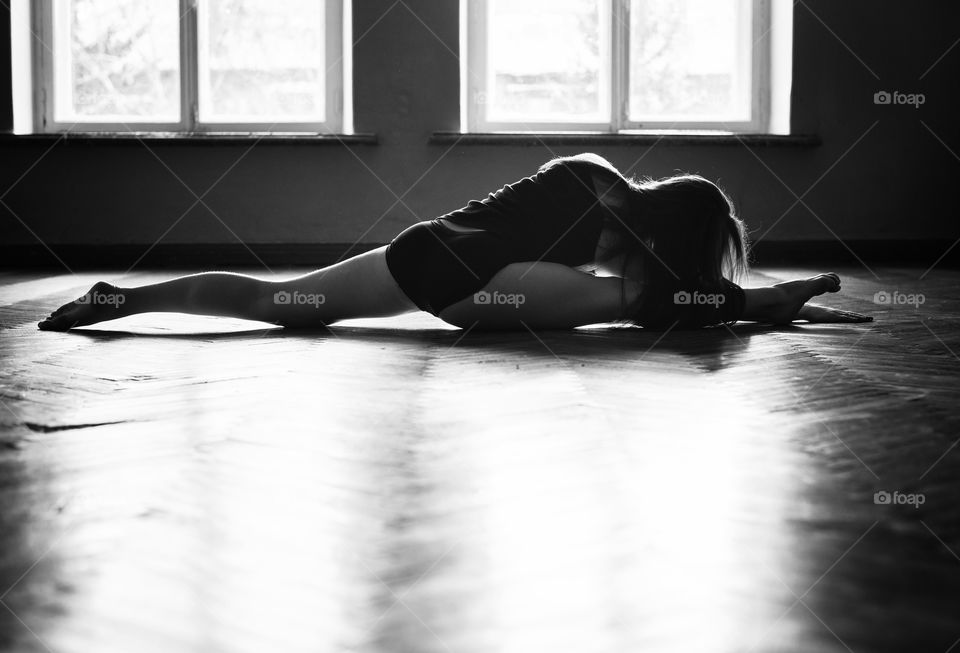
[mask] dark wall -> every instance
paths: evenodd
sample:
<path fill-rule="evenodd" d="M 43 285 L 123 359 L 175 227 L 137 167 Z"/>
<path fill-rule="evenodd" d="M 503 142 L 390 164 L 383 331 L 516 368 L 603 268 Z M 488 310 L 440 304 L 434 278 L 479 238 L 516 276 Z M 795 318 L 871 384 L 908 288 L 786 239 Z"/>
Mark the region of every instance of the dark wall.
<path fill-rule="evenodd" d="M 660 144 L 600 146 L 445 145 L 427 144 L 432 131 L 459 129 L 458 4 L 455 0 L 359 0 L 354 2 L 355 124 L 357 131 L 377 133 L 377 145 L 261 144 L 151 144 L 152 152 L 138 143 L 3 142 L 0 163 L 0 196 L 15 216 L 0 204 L 1 243 L 100 244 L 178 243 L 386 242 L 405 225 L 439 215 L 533 171 L 550 156 L 593 149 L 633 173 L 661 175 L 684 169 L 716 179 L 732 193 L 751 229 L 771 240 L 900 238 L 953 239 L 960 235 L 954 191 L 960 171 L 960 130 L 956 118 L 960 47 L 955 48 L 929 69 L 957 40 L 960 4 L 946 0 L 910 5 L 892 0 L 804 0 L 795 7 L 793 130 L 821 136 L 819 147 Z M 926 94 L 923 107 L 874 105 L 873 96 L 878 89 Z M 9 94 L 0 95 L 0 117 L 9 127 Z M 3 30 L 0 65 L 9 58 L 9 30 Z M 200 195 L 219 180 L 200 206 L 184 184 Z M 10 79 L 0 74 L 4 94 Z M 804 197 L 800 206 L 789 189 Z"/>

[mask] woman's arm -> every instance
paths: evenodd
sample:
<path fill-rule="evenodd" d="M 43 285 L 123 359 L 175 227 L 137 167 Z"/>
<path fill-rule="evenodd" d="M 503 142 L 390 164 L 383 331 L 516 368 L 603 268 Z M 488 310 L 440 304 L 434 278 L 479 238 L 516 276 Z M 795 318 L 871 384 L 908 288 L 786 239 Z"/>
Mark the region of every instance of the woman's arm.
<path fill-rule="evenodd" d="M 873 317 L 861 313 L 812 304 L 809 303 L 804 305 L 798 313 L 796 319 L 806 321 L 812 323 L 856 323 L 873 321 Z"/>

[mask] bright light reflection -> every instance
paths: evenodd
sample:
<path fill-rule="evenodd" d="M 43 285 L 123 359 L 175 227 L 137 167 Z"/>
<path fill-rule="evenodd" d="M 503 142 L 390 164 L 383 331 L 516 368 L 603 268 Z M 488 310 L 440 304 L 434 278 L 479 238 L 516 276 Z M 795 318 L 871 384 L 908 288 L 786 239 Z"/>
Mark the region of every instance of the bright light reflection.
<path fill-rule="evenodd" d="M 774 621 L 784 589 L 771 574 L 789 562 L 778 557 L 786 549 L 783 531 L 758 536 L 757 523 L 777 523 L 790 501 L 791 487 L 783 479 L 784 444 L 771 437 L 762 408 L 704 375 L 657 370 L 652 384 L 660 389 L 655 402 L 643 399 L 643 388 L 637 388 L 637 412 L 627 420 L 609 416 L 621 434 L 597 432 L 600 420 L 584 421 L 578 407 L 555 408 L 552 419 L 532 434 L 528 422 L 475 443 L 468 455 L 475 460 L 473 482 L 488 500 L 482 519 L 482 541 L 474 543 L 475 555 L 485 558 L 491 615 L 501 651 L 630 650 L 631 646 L 654 645 L 657 650 L 728 650 L 751 643 L 759 628 Z M 561 374 L 534 381 L 529 388 L 512 385 L 503 393 L 537 401 L 538 391 L 556 396 L 563 385 Z M 777 470 L 778 485 L 760 482 L 767 469 Z M 495 397 L 487 396 L 486 405 L 497 405 Z"/>
<path fill-rule="evenodd" d="M 155 377 L 169 377 L 141 390 L 133 383 L 128 392 L 90 403 L 87 415 L 118 414 L 128 404 L 141 406 L 138 421 L 82 433 L 69 431 L 50 447 L 49 468 L 57 475 L 56 489 L 69 499 L 61 521 L 69 521 L 60 547 L 66 552 L 58 577 L 74 589 L 69 613 L 42 635 L 55 651 L 143 652 L 185 650 L 275 651 L 350 651 L 364 640 L 377 612 L 370 607 L 371 578 L 358 561 L 378 515 L 365 503 L 372 494 L 355 490 L 373 487 L 375 470 L 362 464 L 373 433 L 356 431 L 357 404 L 317 400 L 332 394 L 334 379 L 324 378 L 323 363 L 332 358 L 375 368 L 383 359 L 381 349 L 336 340 L 276 343 L 254 337 L 221 341 L 210 347 L 183 346 L 181 339 L 155 341 L 156 366 L 131 358 L 127 347 L 104 348 L 92 371 L 109 370 L 116 376 L 143 372 L 145 364 Z M 256 377 L 264 367 L 286 371 L 269 379 Z M 205 370 L 205 383 L 181 383 Z M 152 394 L 153 404 L 141 403 Z M 103 441 L 90 441 L 91 432 Z"/>

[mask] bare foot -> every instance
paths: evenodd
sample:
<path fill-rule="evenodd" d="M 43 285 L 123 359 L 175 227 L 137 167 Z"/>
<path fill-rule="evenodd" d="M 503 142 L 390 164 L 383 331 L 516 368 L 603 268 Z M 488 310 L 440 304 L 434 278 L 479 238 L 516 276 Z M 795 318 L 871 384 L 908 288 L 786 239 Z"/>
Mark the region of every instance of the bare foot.
<path fill-rule="evenodd" d="M 776 285 L 783 288 L 790 294 L 792 298 L 803 301 L 804 303 L 814 296 L 820 295 L 828 292 L 832 293 L 837 292 L 841 289 L 841 282 L 839 276 L 834 273 L 826 273 L 805 279 L 786 282 Z"/>
<path fill-rule="evenodd" d="M 88 325 L 124 316 L 120 310 L 126 300 L 122 291 L 115 286 L 102 281 L 94 284 L 88 292 L 75 300 L 67 303 L 56 310 L 38 324 L 40 330 L 65 331 L 75 327 Z"/>
<path fill-rule="evenodd" d="M 786 324 L 798 318 L 798 314 L 807 301 L 813 297 L 829 292 L 837 292 L 841 289 L 840 277 L 834 273 L 826 273 L 805 279 L 789 281 L 773 285 L 784 292 L 785 296 L 783 304 L 772 318 L 772 322 L 778 324 Z"/>

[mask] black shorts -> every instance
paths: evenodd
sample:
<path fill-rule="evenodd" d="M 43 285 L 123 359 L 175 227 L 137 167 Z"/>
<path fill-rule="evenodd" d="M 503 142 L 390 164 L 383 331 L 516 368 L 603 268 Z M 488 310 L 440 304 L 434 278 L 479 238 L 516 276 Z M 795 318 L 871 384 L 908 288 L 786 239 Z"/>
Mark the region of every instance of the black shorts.
<path fill-rule="evenodd" d="M 513 245 L 503 237 L 488 231 L 460 232 L 447 227 L 438 219 L 416 223 L 397 235 L 386 248 L 386 262 L 389 270 L 404 293 L 422 310 L 437 316 L 445 308 L 477 292 L 484 287 L 495 274 L 507 265 L 517 260 Z"/>

